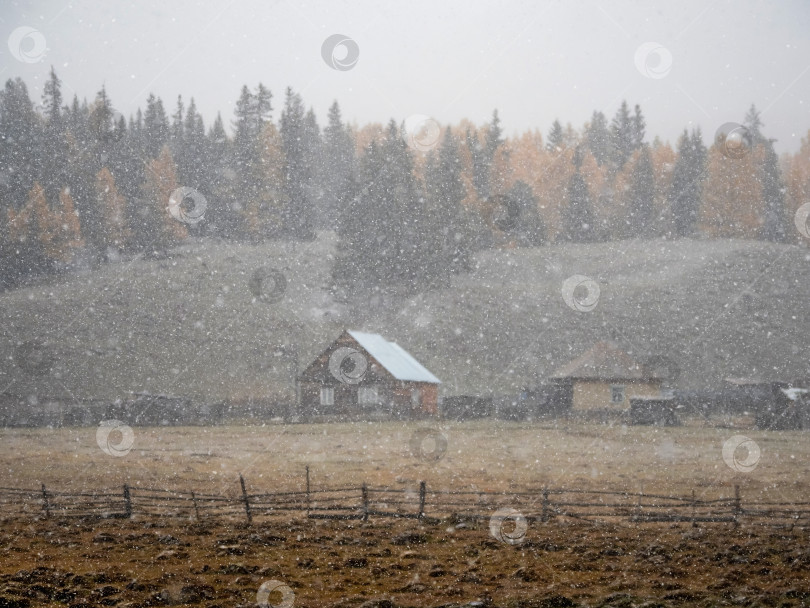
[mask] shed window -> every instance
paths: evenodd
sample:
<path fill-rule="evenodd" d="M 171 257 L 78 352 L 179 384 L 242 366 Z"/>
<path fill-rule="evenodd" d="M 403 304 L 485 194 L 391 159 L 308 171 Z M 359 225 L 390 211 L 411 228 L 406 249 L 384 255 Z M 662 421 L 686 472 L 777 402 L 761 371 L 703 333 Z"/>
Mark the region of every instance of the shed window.
<path fill-rule="evenodd" d="M 623 403 L 625 400 L 625 385 L 612 385 L 611 388 L 611 403 Z"/>
<path fill-rule="evenodd" d="M 357 394 L 358 398 L 358 403 L 362 405 L 375 404 L 379 403 L 378 390 L 376 386 L 370 386 L 366 387 L 360 387 Z"/>
<path fill-rule="evenodd" d="M 417 406 L 421 404 L 421 390 L 418 388 L 413 388 L 411 391 L 411 403 L 413 406 Z"/>
<path fill-rule="evenodd" d="M 330 387 L 322 387 L 320 391 L 320 404 L 326 406 L 330 406 L 334 405 L 334 388 Z"/>

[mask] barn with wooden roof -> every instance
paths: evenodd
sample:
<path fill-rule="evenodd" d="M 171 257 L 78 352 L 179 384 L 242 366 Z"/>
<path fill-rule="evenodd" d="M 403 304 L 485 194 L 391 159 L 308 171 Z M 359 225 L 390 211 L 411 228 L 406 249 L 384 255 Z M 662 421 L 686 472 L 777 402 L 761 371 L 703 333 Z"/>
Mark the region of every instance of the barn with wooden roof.
<path fill-rule="evenodd" d="M 377 334 L 346 330 L 322 352 L 299 376 L 299 415 L 305 420 L 357 420 L 422 418 L 436 415 L 438 407 L 438 387 L 441 381 L 403 348 Z"/>
<path fill-rule="evenodd" d="M 630 410 L 630 398 L 661 398 L 661 383 L 666 379 L 660 371 L 650 369 L 639 363 L 630 355 L 611 342 L 598 342 L 589 350 L 552 373 L 549 379 L 567 394 L 571 411 L 605 411 L 624 412 Z"/>

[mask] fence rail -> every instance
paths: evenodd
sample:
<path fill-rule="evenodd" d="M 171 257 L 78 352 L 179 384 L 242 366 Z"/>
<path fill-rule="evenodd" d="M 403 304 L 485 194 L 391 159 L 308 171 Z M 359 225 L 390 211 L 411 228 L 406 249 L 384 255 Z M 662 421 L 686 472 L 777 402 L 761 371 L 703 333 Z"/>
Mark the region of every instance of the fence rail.
<path fill-rule="evenodd" d="M 132 518 L 171 517 L 201 520 L 218 517 L 247 519 L 278 517 L 298 513 L 313 519 L 351 519 L 366 520 L 371 517 L 425 519 L 483 520 L 491 518 L 496 511 L 506 508 L 513 509 L 527 520 L 545 522 L 564 517 L 599 521 L 725 523 L 738 524 L 743 521 L 775 525 L 810 526 L 810 502 L 743 501 L 739 486 L 734 486 L 734 495 L 715 497 L 673 496 L 640 492 L 554 488 L 536 488 L 513 492 L 429 489 L 424 481 L 411 488 L 373 487 L 367 485 L 312 489 L 308 467 L 304 489 L 271 492 L 254 491 L 241 475 L 232 495 L 198 493 L 194 491 L 135 487 L 124 485 L 119 489 L 72 492 L 53 491 L 42 484 L 39 489 L 0 487 L 0 518 L 36 517 L 41 518 Z"/>

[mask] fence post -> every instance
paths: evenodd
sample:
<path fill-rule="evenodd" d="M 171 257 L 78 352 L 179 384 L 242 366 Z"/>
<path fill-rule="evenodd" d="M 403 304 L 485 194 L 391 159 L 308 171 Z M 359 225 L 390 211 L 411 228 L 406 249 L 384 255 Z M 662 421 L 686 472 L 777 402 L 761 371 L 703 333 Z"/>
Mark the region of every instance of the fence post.
<path fill-rule="evenodd" d="M 734 486 L 735 494 L 733 508 L 734 514 L 733 512 L 735 526 L 739 524 L 739 517 L 742 512 L 741 503 L 740 488 L 739 484 Z"/>
<path fill-rule="evenodd" d="M 691 515 L 691 521 L 692 527 L 697 527 L 696 520 L 695 522 L 696 516 L 696 500 L 695 491 L 693 488 L 692 492 Z"/>
<path fill-rule="evenodd" d="M 191 491 L 191 496 L 193 504 L 193 506 L 195 514 L 195 520 L 200 521 L 199 511 L 198 509 L 198 505 L 194 491 Z"/>
<path fill-rule="evenodd" d="M 132 517 L 132 507 L 130 489 L 128 485 L 124 483 L 123 490 L 123 496 L 125 504 L 125 517 L 131 519 Z"/>
<path fill-rule="evenodd" d="M 310 482 L 310 469 L 308 464 L 305 468 L 306 470 L 306 511 L 308 516 L 309 516 L 311 508 Z"/>
<path fill-rule="evenodd" d="M 549 492 L 547 488 L 544 488 L 542 492 L 543 499 L 542 500 L 542 509 L 541 522 L 547 522 L 548 520 L 549 496 Z"/>
<path fill-rule="evenodd" d="M 418 519 L 423 519 L 425 514 L 426 492 L 426 481 L 420 481 L 419 500 L 419 504 Z"/>
<path fill-rule="evenodd" d="M 48 496 L 46 491 L 46 487 L 44 483 L 42 483 L 41 488 L 43 500 L 43 509 L 45 513 L 46 518 L 50 518 L 50 508 L 48 500 Z"/>
<path fill-rule="evenodd" d="M 364 482 L 361 489 L 362 494 L 363 512 L 363 520 L 366 521 L 368 520 L 369 512 L 369 502 L 368 489 L 366 483 Z"/>
<path fill-rule="evenodd" d="M 247 521 L 249 524 L 252 523 L 252 516 L 248 496 L 246 491 L 245 482 L 243 477 L 240 472 L 239 476 L 242 493 L 243 500 L 246 514 Z"/>

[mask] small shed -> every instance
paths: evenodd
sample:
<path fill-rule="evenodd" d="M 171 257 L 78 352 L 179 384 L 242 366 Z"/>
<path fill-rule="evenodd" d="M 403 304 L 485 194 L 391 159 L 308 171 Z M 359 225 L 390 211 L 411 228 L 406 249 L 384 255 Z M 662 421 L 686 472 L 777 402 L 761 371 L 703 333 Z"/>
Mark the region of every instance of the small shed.
<path fill-rule="evenodd" d="M 444 397 L 442 401 L 442 416 L 447 419 L 460 420 L 458 421 L 484 418 L 493 414 L 493 397 L 466 395 L 456 396 Z"/>
<path fill-rule="evenodd" d="M 631 424 L 636 425 L 677 426 L 681 423 L 676 413 L 676 401 L 670 397 L 664 398 L 634 397 L 630 399 L 630 418 Z"/>
<path fill-rule="evenodd" d="M 589 350 L 552 373 L 548 380 L 556 384 L 557 389 L 568 395 L 570 399 L 570 410 L 574 412 L 600 412 L 605 413 L 630 411 L 630 398 L 651 398 L 656 399 L 662 397 L 661 384 L 664 379 L 661 373 L 647 368 L 639 363 L 630 355 L 611 342 L 598 342 Z"/>
<path fill-rule="evenodd" d="M 771 382 L 746 386 L 757 398 L 752 408 L 755 413 L 756 426 L 760 429 L 775 430 L 810 430 L 810 390 L 783 382 Z"/>
<path fill-rule="evenodd" d="M 403 348 L 377 334 L 346 330 L 327 347 L 298 377 L 300 392 L 299 415 L 306 420 L 319 420 L 417 419 L 437 415 L 439 379 L 428 370 Z"/>

